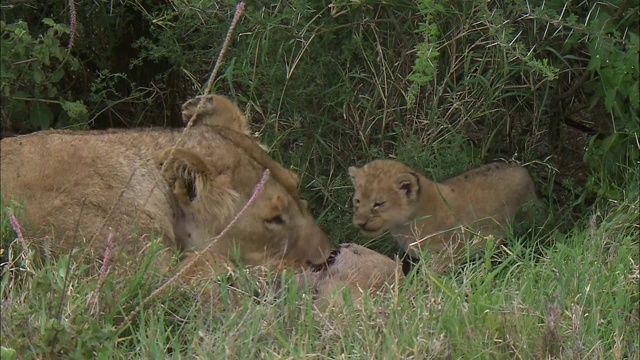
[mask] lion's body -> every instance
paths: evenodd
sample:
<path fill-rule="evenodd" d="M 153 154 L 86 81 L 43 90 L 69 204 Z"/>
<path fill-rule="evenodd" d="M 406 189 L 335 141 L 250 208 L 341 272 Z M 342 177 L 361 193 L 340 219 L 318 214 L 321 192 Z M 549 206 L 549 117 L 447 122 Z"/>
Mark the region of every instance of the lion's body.
<path fill-rule="evenodd" d="M 170 242 L 175 238 L 173 217 L 177 209 L 171 200 L 171 191 L 157 170 L 153 158 L 154 154 L 175 142 L 180 133 L 176 131 L 163 130 L 159 131 L 80 132 L 46 131 L 2 140 L 1 146 L 2 192 L 5 205 L 9 197 L 19 204 L 24 203 L 24 207 L 17 211 L 23 214 L 23 224 L 29 237 L 50 237 L 66 252 L 72 243 L 76 222 L 82 225 L 77 230 L 80 236 L 88 239 L 97 233 L 122 191 L 118 206 L 112 212 L 104 230 L 100 232 L 96 242 L 104 243 L 107 233 L 111 232 L 114 238 L 122 239 L 134 237 L 133 231 L 136 223 L 140 233 L 162 235 L 164 239 Z M 82 219 L 78 218 L 82 210 Z"/>
<path fill-rule="evenodd" d="M 365 247 L 351 243 L 339 244 L 333 251 L 325 265 L 313 269 L 309 269 L 295 276 L 298 286 L 310 286 L 314 291 L 316 305 L 320 308 L 342 304 L 342 291 L 346 288 L 357 305 L 363 294 L 375 295 L 389 288 L 389 286 L 397 285 L 405 278 L 399 263 L 385 256 Z"/>
<path fill-rule="evenodd" d="M 400 162 L 392 160 L 376 160 L 360 168 L 351 167 L 349 171 L 355 188 L 353 222 L 365 235 L 376 236 L 389 231 L 397 244 L 413 257 L 417 257 L 425 250 L 434 258 L 433 267 L 440 272 L 460 262 L 467 249 L 473 254 L 484 248 L 486 237 L 492 234 L 498 243 L 503 237 L 506 227 L 519 209 L 528 202 L 536 200 L 534 185 L 526 169 L 516 164 L 495 163 L 482 166 L 440 183 L 435 182 L 416 172 Z"/>
<path fill-rule="evenodd" d="M 210 248 L 213 254 L 228 256 L 236 245 L 239 249 L 240 260 L 251 265 L 275 262 L 305 267 L 323 262 L 330 249 L 328 241 L 296 194 L 297 177 L 277 164 L 250 138 L 235 131 L 204 123 L 195 125 L 187 131 L 181 144 L 168 156 L 181 135 L 181 130 L 158 129 L 93 131 L 46 131 L 1 140 L 2 195 L 5 206 L 14 204 L 26 236 L 37 241 L 45 239 L 52 253 L 66 253 L 71 246 L 86 248 L 82 243 L 96 236 L 90 248 L 96 256 L 101 256 L 110 233 L 119 254 L 138 256 L 137 251 L 149 245 L 150 236 L 161 237 L 165 245 L 179 251 L 202 251 L 220 233 L 249 199 L 265 168 L 272 170 L 262 192 L 226 236 L 218 241 Z"/>

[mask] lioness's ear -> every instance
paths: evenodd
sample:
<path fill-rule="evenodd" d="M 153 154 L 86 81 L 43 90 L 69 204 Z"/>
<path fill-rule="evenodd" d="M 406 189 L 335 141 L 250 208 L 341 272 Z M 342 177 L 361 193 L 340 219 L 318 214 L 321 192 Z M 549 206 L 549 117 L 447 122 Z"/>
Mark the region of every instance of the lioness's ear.
<path fill-rule="evenodd" d="M 166 149 L 158 156 L 157 163 L 160 169 L 164 167 L 163 176 L 173 188 L 176 195 L 183 194 L 191 201 L 195 199 L 198 193 L 198 188 L 202 186 L 204 180 L 208 175 L 208 170 L 206 164 L 199 156 L 184 149 L 176 149 L 169 160 L 169 155 L 172 149 Z"/>
<path fill-rule="evenodd" d="M 182 105 L 182 117 L 184 125 L 187 125 L 189 121 L 195 112 L 202 98 L 203 104 L 200 112 L 194 121 L 194 125 L 196 124 L 204 118 L 212 115 L 215 111 L 214 95 L 201 95 L 189 100 Z"/>
<path fill-rule="evenodd" d="M 420 189 L 419 186 L 419 179 L 417 175 L 410 172 L 399 174 L 396 178 L 396 184 L 398 191 L 403 193 L 411 200 L 415 200 Z"/>
<path fill-rule="evenodd" d="M 355 180 L 359 174 L 361 170 L 361 169 L 358 168 L 353 166 L 351 166 L 348 168 L 348 172 L 350 176 L 352 182 L 355 186 Z"/>

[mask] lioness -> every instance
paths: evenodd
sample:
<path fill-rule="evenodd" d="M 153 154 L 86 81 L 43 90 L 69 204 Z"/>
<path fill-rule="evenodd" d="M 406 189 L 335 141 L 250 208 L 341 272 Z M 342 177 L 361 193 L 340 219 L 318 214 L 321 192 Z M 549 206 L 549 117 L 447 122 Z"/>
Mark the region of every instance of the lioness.
<path fill-rule="evenodd" d="M 529 201 L 537 199 L 533 183 L 527 170 L 519 165 L 506 163 L 494 163 L 482 166 L 440 183 L 434 182 L 398 161 L 392 160 L 375 160 L 361 167 L 349 167 L 348 171 L 355 189 L 353 222 L 364 235 L 373 237 L 389 231 L 396 242 L 409 256 L 417 257 L 424 248 L 432 256 L 434 270 L 441 272 L 460 263 L 467 248 L 474 254 L 485 247 L 487 235 L 493 235 L 498 243 L 504 235 L 504 226 L 512 220 L 517 210 Z"/>
<path fill-rule="evenodd" d="M 151 129 L 92 131 L 45 131 L 1 140 L 2 199 L 5 206 L 14 204 L 27 238 L 42 240 L 53 254 L 67 253 L 71 247 L 86 248 L 82 241 L 90 241 L 94 257 L 102 256 L 109 233 L 116 248 L 115 257 L 135 256 L 148 242 L 150 236 L 159 237 L 166 246 L 181 251 L 201 251 L 221 232 L 248 200 L 265 168 L 272 170 L 262 192 L 224 237 L 214 244 L 207 259 L 220 257 L 225 258 L 237 247 L 239 260 L 248 265 L 279 264 L 286 267 L 307 267 L 323 263 L 331 249 L 324 232 L 318 227 L 303 201 L 297 195 L 297 177 L 270 158 L 254 139 L 225 126 L 209 125 L 206 121 L 194 125 L 185 135 L 182 143 L 169 158 L 170 150 L 181 135 L 181 130 L 155 128 Z"/>
<path fill-rule="evenodd" d="M 355 304 L 358 305 L 363 294 L 374 295 L 385 290 L 388 286 L 397 285 L 405 278 L 398 263 L 388 257 L 360 245 L 351 243 L 339 244 L 332 252 L 324 264 L 310 268 L 296 275 L 295 282 L 298 287 L 309 286 L 314 290 L 314 302 L 319 309 L 325 309 L 329 306 L 338 306 L 342 304 L 342 290 L 347 289 L 350 293 Z"/>

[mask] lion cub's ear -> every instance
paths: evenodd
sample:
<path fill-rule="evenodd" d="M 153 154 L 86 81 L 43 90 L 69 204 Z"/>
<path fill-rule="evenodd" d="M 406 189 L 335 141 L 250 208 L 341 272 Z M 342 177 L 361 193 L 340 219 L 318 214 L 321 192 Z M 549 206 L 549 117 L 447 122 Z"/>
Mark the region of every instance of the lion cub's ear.
<path fill-rule="evenodd" d="M 350 176 L 350 178 L 353 184 L 355 185 L 356 179 L 360 173 L 361 169 L 353 166 L 351 166 L 348 168 L 348 172 Z"/>
<path fill-rule="evenodd" d="M 173 188 L 176 195 L 183 194 L 188 197 L 189 201 L 193 201 L 202 187 L 208 175 L 208 168 L 202 159 L 195 154 L 183 149 L 176 149 L 170 159 L 168 159 L 171 149 L 166 149 L 157 157 L 157 165 L 161 170 L 164 164 L 163 176 Z"/>
<path fill-rule="evenodd" d="M 417 194 L 419 190 L 419 180 L 417 175 L 413 173 L 409 172 L 405 173 L 398 174 L 395 180 L 397 190 L 406 195 L 408 199 L 413 200 L 417 199 Z"/>

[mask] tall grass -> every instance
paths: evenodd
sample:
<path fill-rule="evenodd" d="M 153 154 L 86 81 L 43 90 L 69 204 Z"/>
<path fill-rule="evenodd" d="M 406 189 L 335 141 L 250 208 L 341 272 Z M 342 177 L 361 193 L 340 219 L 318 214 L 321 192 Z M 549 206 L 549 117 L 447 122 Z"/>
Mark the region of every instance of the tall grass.
<path fill-rule="evenodd" d="M 167 280 L 148 275 L 146 265 L 154 258 L 152 248 L 142 265 L 125 273 L 109 272 L 98 297 L 97 313 L 89 301 L 99 284 L 99 278 L 88 276 L 82 264 L 65 256 L 47 259 L 43 265 L 29 255 L 37 253 L 16 239 L 5 214 L 2 218 L 2 242 L 6 250 L 3 269 L 1 288 L 2 305 L 1 340 L 7 354 L 14 350 L 24 359 L 59 356 L 73 358 L 156 358 L 160 357 L 233 358 L 549 358 L 583 358 L 614 359 L 637 358 L 640 333 L 640 315 L 638 311 L 640 271 L 638 169 L 627 168 L 626 185 L 618 190 L 625 195 L 621 201 L 601 201 L 578 221 L 555 218 L 543 227 L 515 231 L 493 255 L 494 261 L 471 262 L 455 273 L 437 277 L 422 267 L 402 285 L 398 292 L 369 300 L 361 310 L 348 307 L 326 314 L 314 312 L 308 292 L 299 292 L 291 286 L 276 287 L 267 280 L 259 302 L 252 296 L 229 297 L 232 289 L 222 284 L 222 294 L 216 306 L 201 302 L 197 289 L 173 289 L 154 298 L 129 325 L 121 328 L 124 318 Z M 438 180 L 458 170 L 451 167 L 464 158 L 454 151 L 462 145 L 453 139 L 437 152 L 425 151 L 416 156 L 412 143 L 398 152 L 401 159 L 421 168 Z M 349 225 L 349 211 L 332 209 L 321 216 L 323 220 L 340 219 L 342 225 L 333 234 L 333 240 L 366 243 Z M 375 247 L 391 252 L 390 239 L 383 237 Z M 347 184 L 346 174 L 338 173 L 335 181 Z M 467 160 L 470 164 L 478 160 L 473 151 L 469 151 Z M 241 280 L 251 286 L 257 279 L 249 275 Z M 560 211 L 554 216 L 567 216 Z"/>
<path fill-rule="evenodd" d="M 98 312 L 92 312 L 88 302 L 99 280 L 88 277 L 81 269 L 66 279 L 69 258 L 48 259 L 42 267 L 24 259 L 13 265 L 13 273 L 4 271 L 2 281 L 2 345 L 6 353 L 14 350 L 24 359 L 57 356 L 76 358 L 285 358 L 514 358 L 627 359 L 636 358 L 640 343 L 639 282 L 640 201 L 636 185 L 640 174 L 637 169 L 628 169 L 628 183 L 621 201 L 598 204 L 567 232 L 531 229 L 509 237 L 503 246 L 482 260 L 468 263 L 455 273 L 438 276 L 421 266 L 393 293 L 367 300 L 361 309 L 348 305 L 323 314 L 313 309 L 309 292 L 295 290 L 286 274 L 275 286 L 274 278 L 263 283 L 259 302 L 251 294 L 232 298 L 224 294 L 232 289 L 222 284 L 223 294 L 215 306 L 201 302 L 196 289 L 176 289 L 160 295 L 142 309 L 130 325 L 120 328 L 124 317 L 164 281 L 145 273 L 145 266 L 127 274 L 109 273 L 98 298 Z M 3 241 L 25 253 L 7 224 L 3 222 Z M 237 283 L 256 284 L 257 277 L 240 272 Z M 546 243 L 542 251 L 533 244 Z M 151 250 L 146 261 L 154 257 Z"/>

